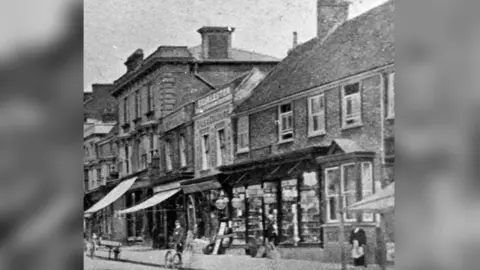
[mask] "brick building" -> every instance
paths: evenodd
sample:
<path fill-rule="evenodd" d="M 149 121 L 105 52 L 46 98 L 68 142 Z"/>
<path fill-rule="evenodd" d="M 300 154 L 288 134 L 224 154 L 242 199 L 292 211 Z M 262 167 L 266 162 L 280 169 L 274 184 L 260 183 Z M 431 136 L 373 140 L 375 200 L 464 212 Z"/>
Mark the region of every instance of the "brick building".
<path fill-rule="evenodd" d="M 168 214 L 172 207 L 180 209 L 176 206 L 181 199 L 174 199 L 180 196 L 174 184 L 193 173 L 193 162 L 192 155 L 187 156 L 187 165 L 183 166 L 182 156 L 185 149 L 181 146 L 185 139 L 186 148 L 192 147 L 193 135 L 189 114 L 189 104 L 200 97 L 250 70 L 254 67 L 266 72 L 275 66 L 280 61 L 275 58 L 234 48 L 232 44 L 232 34 L 235 29 L 228 27 L 204 27 L 198 30 L 201 36 L 202 42 L 200 46 L 191 47 L 175 46 L 161 46 L 146 58 L 141 49 L 136 50 L 126 61 L 127 72 L 114 82 L 114 87 L 110 93 L 117 101 L 119 129 L 117 138 L 118 148 L 117 168 L 119 176 L 116 187 L 105 196 L 102 203 L 94 209 L 114 202 L 114 207 L 123 223 L 117 223 L 121 228 L 114 228 L 114 232 L 124 230 L 125 237 L 117 240 L 144 240 L 150 238 L 150 232 L 154 225 L 163 228 L 166 236 L 175 218 L 186 215 L 181 213 L 173 215 Z M 164 208 L 160 203 L 165 199 Z M 169 191 L 169 196 L 161 195 Z M 168 122 L 176 124 L 173 128 Z"/>
<path fill-rule="evenodd" d="M 235 161 L 233 165 L 221 166 L 220 171 L 231 176 L 227 180 L 234 188 L 233 197 L 245 202 L 246 211 L 244 221 L 248 237 L 263 237 L 262 231 L 267 213 L 274 215 L 278 226 L 279 244 L 283 257 L 328 261 L 340 261 L 338 230 L 339 221 L 337 200 L 339 187 L 344 198 L 343 205 L 347 206 L 369 195 L 393 180 L 392 164 L 394 160 L 393 143 L 394 101 L 394 41 L 393 28 L 394 2 L 390 1 L 348 21 L 348 5 L 341 1 L 320 1 L 318 3 L 319 29 L 317 37 L 293 49 L 286 58 L 273 69 L 254 91 L 251 97 L 234 110 L 234 129 Z M 367 263 L 377 262 L 377 250 L 376 217 L 370 214 L 355 214 L 347 212 L 343 214 L 346 222 L 346 240 L 352 227 L 362 227 L 367 233 Z M 249 134 L 246 144 L 244 134 Z"/>

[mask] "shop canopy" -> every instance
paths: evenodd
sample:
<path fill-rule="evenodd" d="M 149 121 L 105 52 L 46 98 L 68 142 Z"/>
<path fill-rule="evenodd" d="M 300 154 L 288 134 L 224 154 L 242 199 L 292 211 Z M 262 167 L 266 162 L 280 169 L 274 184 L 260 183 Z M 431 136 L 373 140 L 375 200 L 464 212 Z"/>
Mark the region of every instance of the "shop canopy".
<path fill-rule="evenodd" d="M 119 215 L 131 213 L 146 209 L 156 205 L 159 204 L 172 196 L 180 191 L 180 188 L 175 188 L 177 189 L 172 189 L 167 191 L 163 191 L 158 193 L 141 203 L 132 207 L 122 210 L 118 211 L 117 214 L 121 214 Z"/>
<path fill-rule="evenodd" d="M 104 197 L 100 200 L 94 205 L 90 208 L 84 212 L 85 216 L 89 216 L 102 209 L 108 206 L 114 202 L 127 192 L 137 179 L 139 177 L 135 177 L 121 182 Z"/>
<path fill-rule="evenodd" d="M 376 193 L 358 202 L 353 204 L 346 208 L 347 211 L 351 211 L 376 212 L 384 212 L 393 210 L 394 207 L 395 183 L 390 184 L 390 185 Z"/>
<path fill-rule="evenodd" d="M 182 186 L 182 190 L 183 190 L 185 194 L 189 194 L 197 192 L 201 192 L 207 190 L 215 190 L 221 188 L 221 184 L 216 180 L 208 180 L 210 181 L 206 181 Z"/>

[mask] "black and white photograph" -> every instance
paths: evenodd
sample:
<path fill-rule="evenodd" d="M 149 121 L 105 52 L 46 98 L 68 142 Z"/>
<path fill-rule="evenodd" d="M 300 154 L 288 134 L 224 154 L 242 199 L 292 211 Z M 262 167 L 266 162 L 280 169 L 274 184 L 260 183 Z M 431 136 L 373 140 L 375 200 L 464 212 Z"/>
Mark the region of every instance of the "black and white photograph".
<path fill-rule="evenodd" d="M 156 1 L 94 0 L 85 2 L 84 123 L 84 269 L 196 269 L 200 270 L 243 269 L 370 269 L 394 270 L 395 244 L 393 225 L 395 184 L 394 178 L 395 66 L 394 28 L 394 1 L 340 0 L 267 1 L 257 0 L 228 2 L 215 0 Z"/>

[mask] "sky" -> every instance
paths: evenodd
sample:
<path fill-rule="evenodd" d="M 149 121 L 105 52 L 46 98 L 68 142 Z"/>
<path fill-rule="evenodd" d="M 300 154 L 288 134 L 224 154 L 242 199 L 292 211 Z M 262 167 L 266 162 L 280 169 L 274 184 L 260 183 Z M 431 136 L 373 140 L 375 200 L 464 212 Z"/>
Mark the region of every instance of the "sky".
<path fill-rule="evenodd" d="M 230 26 L 235 28 L 232 38 L 232 46 L 238 48 L 282 58 L 286 56 L 287 51 L 291 48 L 293 40 L 293 32 L 297 30 L 300 43 L 307 41 L 316 35 L 316 0 L 245 0 L 239 1 L 201 0 L 88 0 L 84 2 L 84 91 L 91 91 L 92 83 L 111 83 L 125 73 L 126 69 L 123 63 L 129 55 L 139 48 L 143 49 L 145 57 L 153 52 L 161 45 L 192 46 L 200 45 L 200 34 L 196 31 L 203 26 Z M 356 16 L 386 1 L 387 0 L 352 0 L 350 7 L 350 17 Z"/>

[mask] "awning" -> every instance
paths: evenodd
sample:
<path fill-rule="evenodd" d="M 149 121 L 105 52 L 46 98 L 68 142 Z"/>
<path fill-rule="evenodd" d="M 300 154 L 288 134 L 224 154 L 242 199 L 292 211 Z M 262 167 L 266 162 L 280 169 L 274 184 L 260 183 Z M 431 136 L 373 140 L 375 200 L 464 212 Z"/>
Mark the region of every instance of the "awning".
<path fill-rule="evenodd" d="M 185 194 L 187 194 L 204 191 L 207 190 L 214 190 L 218 189 L 222 187 L 220 183 L 216 180 L 209 180 L 211 181 L 207 181 L 193 184 L 182 186 L 182 188 Z"/>
<path fill-rule="evenodd" d="M 127 192 L 137 179 L 139 177 L 135 177 L 121 182 L 104 197 L 94 205 L 86 211 L 83 213 L 87 216 L 88 216 L 108 206 L 114 202 Z"/>
<path fill-rule="evenodd" d="M 388 186 L 382 190 L 354 204 L 353 204 L 346 208 L 347 211 L 353 211 L 376 212 L 380 212 L 391 211 L 394 207 L 395 183 L 393 183 Z"/>
<path fill-rule="evenodd" d="M 179 187 L 178 189 L 175 189 L 158 193 L 141 203 L 132 207 L 122 210 L 121 210 L 116 213 L 121 214 L 126 214 L 131 213 L 149 208 L 158 204 L 162 202 L 175 194 L 180 191 Z"/>

